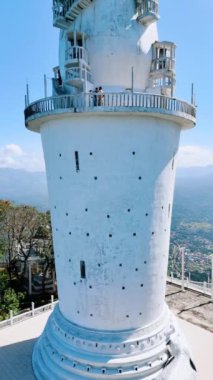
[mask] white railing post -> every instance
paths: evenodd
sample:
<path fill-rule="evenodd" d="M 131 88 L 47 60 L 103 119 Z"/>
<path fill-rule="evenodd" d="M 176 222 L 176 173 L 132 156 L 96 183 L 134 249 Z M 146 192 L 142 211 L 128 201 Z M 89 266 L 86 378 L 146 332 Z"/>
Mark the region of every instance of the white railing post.
<path fill-rule="evenodd" d="M 27 312 L 22 313 L 16 316 L 14 316 L 12 309 L 9 314 L 10 316 L 9 318 L 0 322 L 0 329 L 8 327 L 9 324 L 10 326 L 25 320 L 33 317 L 38 314 L 54 309 L 54 303 L 54 298 L 55 297 L 51 296 L 51 303 L 48 304 L 44 306 L 36 308 L 35 307 L 34 303 L 32 302 L 31 306 L 31 310 Z M 37 314 L 36 312 L 37 310 Z"/>
<path fill-rule="evenodd" d="M 33 301 L 31 304 L 32 315 L 34 318 L 35 312 L 35 305 Z"/>
<path fill-rule="evenodd" d="M 212 263 L 211 268 L 211 299 L 213 303 L 213 255 L 211 255 L 211 265 Z"/>
<path fill-rule="evenodd" d="M 13 325 L 13 312 L 14 311 L 10 310 L 10 325 Z"/>
<path fill-rule="evenodd" d="M 44 76 L 44 97 L 47 98 L 47 77 L 45 73 Z"/>
<path fill-rule="evenodd" d="M 181 256 L 181 273 L 182 271 L 181 276 L 181 286 L 183 292 L 184 290 L 184 280 L 185 264 L 185 249 L 183 246 L 180 250 Z"/>
<path fill-rule="evenodd" d="M 29 107 L 30 102 L 29 93 L 29 85 L 27 82 L 26 87 L 26 100 Z"/>
<path fill-rule="evenodd" d="M 205 295 L 206 293 L 207 285 L 205 280 L 203 283 L 203 291 Z"/>
<path fill-rule="evenodd" d="M 51 310 L 53 310 L 54 306 L 54 295 L 51 295 Z"/>
<path fill-rule="evenodd" d="M 28 278 L 29 284 L 29 289 L 28 287 L 29 295 L 33 294 L 32 293 L 32 272 L 31 268 L 32 270 L 31 266 L 31 262 L 28 263 L 29 267 L 29 273 L 28 271 L 29 280 Z"/>

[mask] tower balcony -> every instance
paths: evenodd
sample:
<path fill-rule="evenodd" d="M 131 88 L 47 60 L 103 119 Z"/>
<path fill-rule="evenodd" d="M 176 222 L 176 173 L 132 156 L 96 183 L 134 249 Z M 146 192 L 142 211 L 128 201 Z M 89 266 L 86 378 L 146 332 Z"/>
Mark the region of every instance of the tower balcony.
<path fill-rule="evenodd" d="M 53 26 L 57 27 L 61 29 L 65 29 L 69 26 L 70 22 L 70 21 L 66 19 L 66 11 L 65 7 L 62 3 L 62 2 L 57 0 L 53 0 Z"/>
<path fill-rule="evenodd" d="M 175 61 L 170 58 L 164 57 L 162 58 L 156 58 L 152 60 L 151 71 L 151 72 L 164 70 L 169 71 L 175 71 Z"/>
<path fill-rule="evenodd" d="M 158 20 L 159 19 L 158 10 L 158 0 L 137 0 L 137 4 L 138 20 L 140 22 L 145 26 L 147 26 L 152 23 Z"/>
<path fill-rule="evenodd" d="M 152 92 L 163 95 L 173 97 L 176 81 L 175 64 L 176 66 L 176 45 L 172 42 L 165 41 L 161 42 L 157 40 L 152 46 L 152 61 L 151 65 L 150 72 L 149 82 L 147 90 L 148 92 Z"/>
<path fill-rule="evenodd" d="M 62 29 L 66 29 L 69 26 L 70 22 L 74 21 L 78 16 L 82 10 L 92 3 L 93 0 L 53 0 L 53 25 L 57 27 Z"/>
<path fill-rule="evenodd" d="M 143 93 L 99 93 L 91 92 L 89 93 L 81 93 L 77 95 L 68 95 L 45 98 L 37 101 L 29 105 L 25 110 L 25 122 L 27 127 L 32 130 L 39 131 L 39 127 L 43 119 L 51 119 L 66 116 L 67 114 L 78 116 L 82 115 L 82 113 L 93 114 L 103 113 L 107 114 L 125 114 L 127 113 L 140 116 L 146 115 L 152 117 L 157 117 L 175 121 L 181 124 L 183 128 L 190 128 L 194 126 L 196 121 L 196 108 L 191 104 L 174 98 L 158 95 Z M 76 77 L 70 78 L 70 82 L 78 81 L 77 72 L 76 73 Z"/>
<path fill-rule="evenodd" d="M 88 53 L 86 49 L 84 47 L 80 46 L 73 46 L 66 51 L 65 61 L 65 65 L 66 67 L 75 66 L 79 64 L 89 65 Z"/>
<path fill-rule="evenodd" d="M 65 84 L 67 84 L 78 88 L 82 88 L 82 87 L 85 82 L 89 82 L 92 83 L 92 76 L 89 70 L 85 67 L 79 66 L 81 67 L 73 67 L 66 70 Z"/>
<path fill-rule="evenodd" d="M 176 46 L 173 42 L 165 41 L 159 42 L 161 41 L 156 41 L 152 46 L 152 64 L 151 71 L 166 70 L 175 70 L 176 58 Z"/>
<path fill-rule="evenodd" d="M 176 77 L 174 72 L 172 71 L 164 70 L 158 70 L 160 71 L 155 71 L 150 75 L 149 80 L 149 84 L 147 90 L 147 92 L 154 92 L 155 94 L 159 94 L 164 96 L 173 97 L 173 94 L 175 89 L 176 81 Z"/>

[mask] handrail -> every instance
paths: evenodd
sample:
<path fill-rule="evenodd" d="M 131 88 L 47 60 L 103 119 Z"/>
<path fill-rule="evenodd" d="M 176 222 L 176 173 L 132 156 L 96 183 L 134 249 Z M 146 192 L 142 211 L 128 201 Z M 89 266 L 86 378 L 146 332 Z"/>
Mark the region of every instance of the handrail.
<path fill-rule="evenodd" d="M 68 82 L 74 80 L 79 80 L 83 81 L 87 80 L 88 82 L 92 83 L 92 76 L 90 72 L 90 71 L 85 68 L 79 67 L 74 67 L 67 69 L 66 72 L 65 82 Z"/>
<path fill-rule="evenodd" d="M 177 99 L 164 96 L 145 93 L 133 93 L 129 92 L 115 93 L 97 93 L 92 92 L 88 93 L 81 93 L 77 95 L 65 95 L 41 99 L 30 104 L 25 110 L 25 120 L 33 116 L 52 113 L 61 110 L 67 110 L 71 112 L 92 112 L 99 109 L 101 111 L 107 110 L 109 111 L 119 107 L 121 111 L 125 109 L 144 112 L 161 112 L 175 114 L 182 116 L 188 115 L 192 118 L 196 118 L 196 108 L 192 105 Z"/>
<path fill-rule="evenodd" d="M 37 316 L 44 312 L 51 310 L 53 310 L 56 305 L 57 305 L 58 301 L 54 301 L 50 303 L 40 307 L 34 309 L 34 307 L 32 310 L 13 316 L 11 312 L 11 318 L 1 321 L 0 324 L 0 330 L 3 328 L 7 327 L 26 320 L 33 317 Z"/>
<path fill-rule="evenodd" d="M 73 47 L 69 47 L 66 51 L 66 53 L 65 55 L 66 61 L 73 60 L 83 60 L 88 63 L 88 54 L 86 48 L 82 46 L 71 46 Z"/>
<path fill-rule="evenodd" d="M 167 278 L 167 282 L 180 286 L 182 286 L 186 289 L 193 290 L 211 297 L 213 300 L 213 283 L 201 282 L 195 282 L 188 279 L 184 279 L 184 284 L 182 280 L 182 279 L 175 278 L 172 276 L 168 276 Z"/>
<path fill-rule="evenodd" d="M 155 58 L 152 60 L 151 71 L 151 72 L 161 70 L 174 70 L 175 64 L 175 59 L 168 57 L 164 57 L 160 58 Z"/>

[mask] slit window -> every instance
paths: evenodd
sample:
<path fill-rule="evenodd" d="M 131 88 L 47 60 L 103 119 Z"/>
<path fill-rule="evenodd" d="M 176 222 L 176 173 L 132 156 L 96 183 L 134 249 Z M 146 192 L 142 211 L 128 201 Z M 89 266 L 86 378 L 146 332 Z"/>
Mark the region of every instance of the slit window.
<path fill-rule="evenodd" d="M 86 279 L 86 270 L 85 261 L 80 261 L 80 269 L 81 279 Z"/>
<path fill-rule="evenodd" d="M 76 172 L 79 172 L 80 170 L 79 159 L 79 155 L 78 151 L 75 151 L 75 158 L 76 168 Z"/>

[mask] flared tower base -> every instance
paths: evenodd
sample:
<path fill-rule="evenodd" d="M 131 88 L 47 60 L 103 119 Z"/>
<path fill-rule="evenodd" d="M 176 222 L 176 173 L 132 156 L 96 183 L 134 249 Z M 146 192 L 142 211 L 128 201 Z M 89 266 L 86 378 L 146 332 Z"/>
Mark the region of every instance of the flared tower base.
<path fill-rule="evenodd" d="M 169 380 L 173 380 L 180 379 L 180 372 L 182 380 L 194 380 L 196 373 L 188 351 L 179 332 L 174 318 L 166 308 L 165 313 L 153 324 L 144 328 L 121 331 L 104 331 L 87 329 L 73 324 L 64 318 L 57 306 L 49 319 L 44 332 L 36 344 L 33 355 L 33 367 L 35 375 L 38 380 L 48 380 L 52 379 L 57 380 L 67 379 L 72 380 L 101 379 L 124 379 L 128 380 L 137 379 L 156 380 L 154 379 Z"/>

